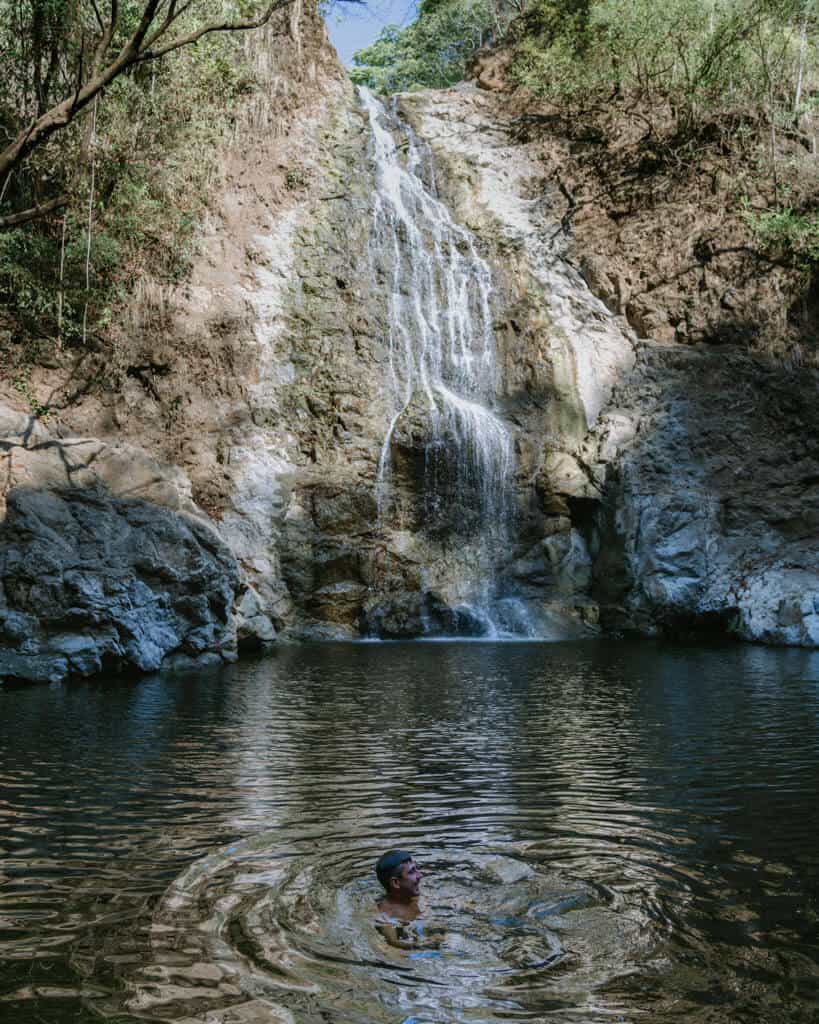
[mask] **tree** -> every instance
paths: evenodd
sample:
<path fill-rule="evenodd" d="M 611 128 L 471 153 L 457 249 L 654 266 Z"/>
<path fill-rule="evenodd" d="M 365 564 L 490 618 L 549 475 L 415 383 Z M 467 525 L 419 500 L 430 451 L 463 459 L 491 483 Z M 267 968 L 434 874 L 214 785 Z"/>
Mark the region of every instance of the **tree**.
<path fill-rule="evenodd" d="M 355 67 L 349 72 L 353 81 L 383 93 L 428 87 L 445 87 L 462 80 L 466 62 L 470 56 L 496 34 L 497 6 L 488 0 L 422 0 L 417 20 L 405 29 L 389 25 L 371 46 L 354 54 Z"/>
<path fill-rule="evenodd" d="M 213 33 L 245 31 L 261 27 L 294 0 L 272 0 L 256 10 L 251 0 L 238 0 L 233 17 L 206 0 L 142 0 L 141 4 L 111 0 L 106 14 L 96 0 L 83 0 L 78 4 L 65 0 L 27 0 L 10 14 L 11 4 L 5 12 L 8 28 L 14 29 L 16 17 L 19 33 L 6 32 L 3 62 L 11 71 L 12 98 L 17 101 L 18 109 L 2 111 L 7 140 L 0 154 L 0 199 L 5 194 L 9 178 L 35 150 L 81 115 L 119 77 Z M 0 229 L 15 226 L 40 217 L 68 202 L 63 195 L 0 218 Z"/>
<path fill-rule="evenodd" d="M 628 95 L 658 106 L 668 99 L 684 130 L 696 126 L 707 111 L 732 109 L 749 111 L 775 123 L 802 105 L 806 82 L 815 91 L 814 0 L 669 0 L 659 5 L 653 0 L 535 0 L 513 30 L 512 78 L 541 96 L 597 103 L 612 95 Z"/>

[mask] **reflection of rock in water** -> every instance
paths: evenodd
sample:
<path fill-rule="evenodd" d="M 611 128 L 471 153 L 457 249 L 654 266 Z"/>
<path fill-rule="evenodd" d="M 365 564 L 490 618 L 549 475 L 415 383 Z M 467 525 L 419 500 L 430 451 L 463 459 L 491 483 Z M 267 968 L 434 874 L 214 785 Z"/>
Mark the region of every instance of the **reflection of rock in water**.
<path fill-rule="evenodd" d="M 127 980 L 129 1010 L 148 1017 L 225 1024 L 317 1024 L 331 1020 L 369 1024 L 393 1024 L 412 1015 L 420 1021 L 500 1020 L 521 1009 L 536 1013 L 566 995 L 582 1004 L 604 984 L 629 971 L 645 925 L 611 906 L 604 892 L 547 874 L 516 855 L 459 853 L 455 859 L 428 850 L 425 926 L 446 932 L 437 958 L 412 958 L 386 944 L 373 925 L 376 888 L 371 876 L 371 855 L 351 859 L 349 851 L 321 848 L 321 854 L 279 850 L 269 834 L 217 852 L 195 863 L 170 886 L 156 912 L 152 932 L 153 962 Z M 563 936 L 570 936 L 572 954 L 567 954 Z"/>

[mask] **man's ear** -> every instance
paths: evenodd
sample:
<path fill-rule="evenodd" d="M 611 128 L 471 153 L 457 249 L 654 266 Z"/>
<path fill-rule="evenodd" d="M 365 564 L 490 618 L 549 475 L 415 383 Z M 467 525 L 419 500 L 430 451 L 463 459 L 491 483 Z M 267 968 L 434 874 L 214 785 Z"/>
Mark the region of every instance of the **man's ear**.
<path fill-rule="evenodd" d="M 389 885 L 390 889 L 397 889 L 400 885 L 400 881 L 398 877 L 394 875 L 389 878 Z"/>

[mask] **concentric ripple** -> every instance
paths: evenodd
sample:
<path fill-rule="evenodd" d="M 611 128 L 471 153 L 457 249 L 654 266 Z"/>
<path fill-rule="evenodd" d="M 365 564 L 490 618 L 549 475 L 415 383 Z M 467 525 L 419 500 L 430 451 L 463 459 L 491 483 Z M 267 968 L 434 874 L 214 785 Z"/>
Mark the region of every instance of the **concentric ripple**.
<path fill-rule="evenodd" d="M 819 1017 L 819 653 L 739 647 L 709 650 L 622 644 L 438 644 L 284 646 L 270 659 L 201 675 L 0 690 L 0 1019 L 3 1024 L 486 1024 L 517 1020 L 551 1024 L 814 1024 Z M 424 928 L 441 938 L 438 949 L 389 948 L 374 926 L 376 859 L 393 846 L 413 851 L 423 870 Z"/>
<path fill-rule="evenodd" d="M 545 870 L 512 847 L 479 853 L 426 849 L 423 856 L 428 897 L 417 951 L 389 947 L 373 924 L 378 893 L 372 879 L 372 861 L 344 858 L 340 847 L 318 841 L 315 854 L 282 857 L 275 832 L 216 850 L 189 867 L 170 886 L 154 914 L 151 939 L 153 959 L 128 982 L 133 991 L 126 1005 L 135 1013 L 159 1010 L 174 1017 L 192 1004 L 210 1021 L 240 1010 L 261 1020 L 376 1022 L 478 1020 L 537 1019 L 546 1003 L 586 1008 L 590 1012 L 611 1012 L 596 990 L 615 975 L 628 976 L 653 943 L 651 921 L 620 905 L 613 894 Z M 438 944 L 428 949 L 425 940 L 434 936 Z"/>

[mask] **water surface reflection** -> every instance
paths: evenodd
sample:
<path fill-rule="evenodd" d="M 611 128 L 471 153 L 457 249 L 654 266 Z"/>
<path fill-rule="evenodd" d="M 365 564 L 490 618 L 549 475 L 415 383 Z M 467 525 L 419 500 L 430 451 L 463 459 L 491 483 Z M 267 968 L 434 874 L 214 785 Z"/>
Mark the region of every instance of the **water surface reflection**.
<path fill-rule="evenodd" d="M 624 644 L 434 644 L 284 646 L 270 659 L 200 676 L 0 690 L 0 1017 L 4 1022 L 130 1020 L 403 1022 L 528 1020 L 571 1021 L 813 1022 L 819 1006 L 819 860 L 814 813 L 819 766 L 819 653 L 740 647 L 711 650 Z M 378 853 L 391 845 L 409 846 L 431 868 L 426 884 L 431 915 L 449 931 L 440 959 L 412 960 L 383 946 L 369 923 L 374 891 L 370 868 Z"/>

